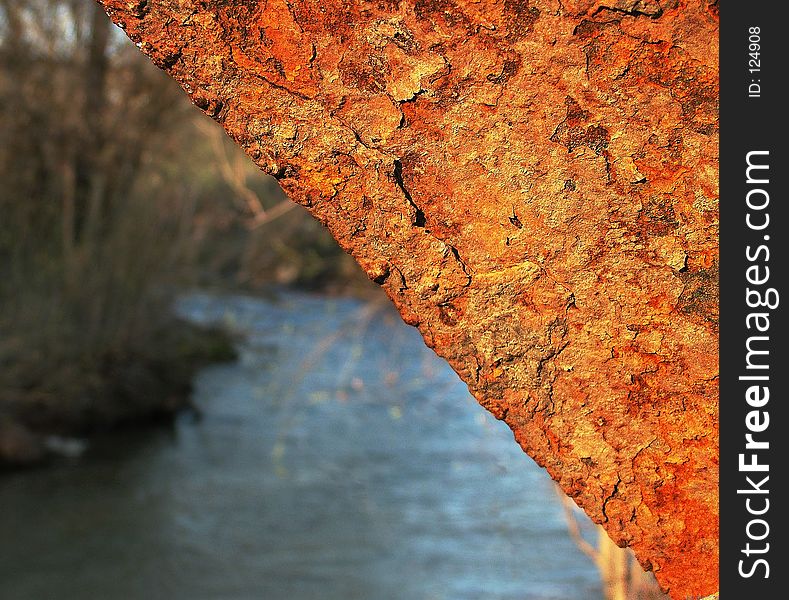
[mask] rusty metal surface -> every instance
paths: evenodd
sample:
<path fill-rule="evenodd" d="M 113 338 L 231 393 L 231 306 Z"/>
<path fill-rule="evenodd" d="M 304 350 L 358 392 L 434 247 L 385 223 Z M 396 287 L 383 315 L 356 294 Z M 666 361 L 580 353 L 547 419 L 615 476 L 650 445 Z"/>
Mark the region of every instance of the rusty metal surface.
<path fill-rule="evenodd" d="M 428 345 L 449 361 L 482 405 L 509 424 L 521 445 L 617 543 L 629 545 L 675 599 L 717 591 L 718 437 L 717 405 L 718 109 L 717 3 L 704 0 L 415 1 L 102 0 L 109 14 L 154 62 L 178 80 L 197 106 L 218 121 L 259 166 L 276 177 L 289 197 L 307 207 L 386 291 L 406 321 L 418 327 Z"/>

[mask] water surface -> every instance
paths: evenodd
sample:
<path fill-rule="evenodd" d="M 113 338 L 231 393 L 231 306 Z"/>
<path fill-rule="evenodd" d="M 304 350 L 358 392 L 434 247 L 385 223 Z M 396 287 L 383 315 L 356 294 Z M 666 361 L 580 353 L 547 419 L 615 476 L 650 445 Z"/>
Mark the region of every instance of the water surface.
<path fill-rule="evenodd" d="M 454 373 L 426 347 L 415 330 L 403 324 L 388 305 L 284 293 L 274 300 L 194 294 L 182 299 L 177 310 L 195 322 L 218 323 L 244 334 L 237 363 L 206 368 L 196 379 L 194 400 L 200 415 L 184 414 L 171 430 L 117 434 L 96 444 L 82 460 L 0 478 L 0 599 L 106 599 L 437 600 L 598 600 L 601 596 L 597 571 L 568 536 L 563 513 L 548 476 L 518 449 L 508 428 L 480 408 Z"/>

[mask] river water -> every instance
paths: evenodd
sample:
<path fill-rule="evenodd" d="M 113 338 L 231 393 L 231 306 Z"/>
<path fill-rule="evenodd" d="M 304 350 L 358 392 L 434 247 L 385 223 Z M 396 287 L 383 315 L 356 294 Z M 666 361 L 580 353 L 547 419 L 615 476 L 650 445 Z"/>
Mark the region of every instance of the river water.
<path fill-rule="evenodd" d="M 199 411 L 182 415 L 172 428 L 118 434 L 97 442 L 82 459 L 0 478 L 0 599 L 156 600 L 160 599 L 373 600 L 597 600 L 602 597 L 596 569 L 568 536 L 563 512 L 549 477 L 516 447 L 509 429 L 480 408 L 451 369 L 425 347 L 417 331 L 403 324 L 389 305 L 288 293 L 269 299 L 192 294 L 179 301 L 178 312 L 194 322 L 218 324 L 241 333 L 239 361 L 202 370 L 195 383 L 194 403 Z"/>

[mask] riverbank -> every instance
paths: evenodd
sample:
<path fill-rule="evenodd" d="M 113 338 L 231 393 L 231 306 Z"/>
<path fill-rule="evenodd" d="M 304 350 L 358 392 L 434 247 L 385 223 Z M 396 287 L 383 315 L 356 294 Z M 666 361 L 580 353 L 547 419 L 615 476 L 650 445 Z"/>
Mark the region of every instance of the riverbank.
<path fill-rule="evenodd" d="M 19 356 L 3 365 L 5 383 L 0 390 L 0 468 L 17 468 L 38 465 L 60 455 L 73 456 L 81 453 L 91 436 L 122 427 L 144 427 L 170 421 L 181 410 L 189 406 L 193 378 L 198 370 L 210 364 L 231 361 L 236 356 L 231 335 L 216 327 L 200 327 L 173 316 L 164 318 L 147 336 L 148 342 L 143 346 L 116 347 L 88 360 L 68 360 L 55 365 L 35 360 L 35 355 Z"/>

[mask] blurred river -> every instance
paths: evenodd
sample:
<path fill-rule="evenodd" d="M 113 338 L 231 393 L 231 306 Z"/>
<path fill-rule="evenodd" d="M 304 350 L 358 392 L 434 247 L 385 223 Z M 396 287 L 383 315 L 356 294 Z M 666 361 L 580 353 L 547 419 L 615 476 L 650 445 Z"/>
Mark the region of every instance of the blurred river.
<path fill-rule="evenodd" d="M 547 475 L 517 447 L 508 428 L 480 408 L 450 368 L 425 347 L 417 331 L 403 324 L 389 305 L 288 293 L 269 299 L 192 294 L 179 302 L 178 312 L 194 322 L 223 325 L 244 334 L 238 363 L 206 368 L 196 379 L 194 401 L 199 413 L 183 414 L 172 429 L 118 433 L 97 442 L 81 460 L 0 477 L 0 599 L 159 600 L 182 599 L 359 600 L 596 600 L 602 598 L 596 568 L 568 536 L 563 511 Z"/>

